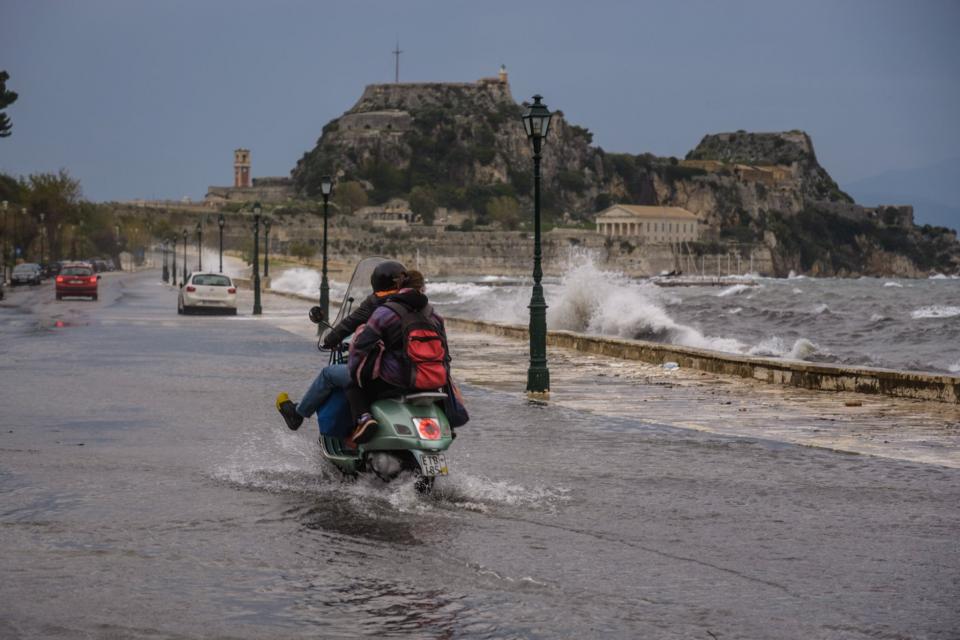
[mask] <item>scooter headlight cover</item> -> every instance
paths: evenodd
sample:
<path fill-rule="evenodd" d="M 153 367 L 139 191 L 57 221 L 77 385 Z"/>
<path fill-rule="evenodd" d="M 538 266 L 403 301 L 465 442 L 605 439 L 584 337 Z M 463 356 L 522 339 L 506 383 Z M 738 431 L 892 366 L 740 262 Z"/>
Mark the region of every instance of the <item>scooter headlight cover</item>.
<path fill-rule="evenodd" d="M 441 430 L 438 421 L 434 418 L 413 418 L 413 422 L 420 437 L 426 440 L 439 440 L 441 437 Z"/>

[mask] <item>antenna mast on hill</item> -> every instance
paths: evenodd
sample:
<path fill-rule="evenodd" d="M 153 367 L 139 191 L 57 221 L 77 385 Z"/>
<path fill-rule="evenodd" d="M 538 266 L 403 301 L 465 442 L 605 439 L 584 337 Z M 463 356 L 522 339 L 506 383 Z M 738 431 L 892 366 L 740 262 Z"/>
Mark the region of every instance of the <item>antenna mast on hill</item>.
<path fill-rule="evenodd" d="M 396 49 L 392 52 L 395 56 L 396 60 L 395 61 L 395 83 L 399 83 L 399 57 L 402 52 L 399 48 L 399 41 L 397 38 Z"/>

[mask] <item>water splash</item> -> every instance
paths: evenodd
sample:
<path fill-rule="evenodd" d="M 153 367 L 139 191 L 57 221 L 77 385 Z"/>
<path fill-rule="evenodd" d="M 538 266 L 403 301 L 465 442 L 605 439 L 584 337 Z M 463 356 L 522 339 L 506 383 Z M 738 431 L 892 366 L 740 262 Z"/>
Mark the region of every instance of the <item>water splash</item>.
<path fill-rule="evenodd" d="M 560 284 L 551 293 L 548 320 L 551 327 L 581 332 L 671 343 L 694 347 L 725 351 L 742 352 L 746 346 L 734 339 L 705 336 L 694 328 L 677 323 L 664 309 L 662 295 L 657 287 L 651 283 L 634 281 L 622 273 L 600 270 L 588 256 L 580 256 L 562 278 Z"/>

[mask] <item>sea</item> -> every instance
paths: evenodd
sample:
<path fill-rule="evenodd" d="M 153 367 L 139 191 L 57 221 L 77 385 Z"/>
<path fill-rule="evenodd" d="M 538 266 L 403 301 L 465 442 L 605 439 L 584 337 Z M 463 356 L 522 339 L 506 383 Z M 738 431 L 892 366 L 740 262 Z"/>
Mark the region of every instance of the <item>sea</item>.
<path fill-rule="evenodd" d="M 543 278 L 548 328 L 703 348 L 728 353 L 808 361 L 960 375 L 960 276 L 936 274 L 924 279 L 874 278 L 845 279 L 798 276 L 772 278 L 753 275 L 724 277 L 724 286 L 709 285 L 661 287 L 652 279 L 640 279 L 598 267 L 595 258 L 587 253 L 570 254 L 560 277 Z M 433 279 L 427 274 L 427 296 L 443 315 L 517 324 L 528 324 L 532 279 L 482 274 Z M 319 289 L 319 274 L 313 269 L 289 269 L 273 281 L 272 288 L 313 296 Z M 331 282 L 331 300 L 343 295 L 345 283 Z"/>

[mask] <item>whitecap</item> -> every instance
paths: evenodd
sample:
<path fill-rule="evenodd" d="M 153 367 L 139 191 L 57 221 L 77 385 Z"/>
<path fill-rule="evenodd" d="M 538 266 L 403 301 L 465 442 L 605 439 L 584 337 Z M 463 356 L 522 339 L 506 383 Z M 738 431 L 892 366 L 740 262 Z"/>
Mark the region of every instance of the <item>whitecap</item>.
<path fill-rule="evenodd" d="M 783 339 L 778 336 L 773 336 L 763 340 L 748 351 L 748 355 L 780 357 L 797 360 L 802 360 L 819 351 L 818 345 L 804 338 L 797 339 L 789 349 Z"/>
<path fill-rule="evenodd" d="M 469 301 L 489 294 L 493 291 L 492 287 L 469 283 L 445 282 L 427 282 L 426 287 L 427 294 L 434 302 L 450 304 L 457 304 Z"/>
<path fill-rule="evenodd" d="M 314 269 L 302 267 L 295 267 L 283 271 L 280 275 L 271 278 L 270 286 L 272 290 L 315 298 L 319 295 L 321 280 L 321 274 Z M 340 300 L 346 292 L 346 284 L 331 280 L 327 282 L 330 288 L 330 300 Z M 366 295 L 369 290 L 362 293 Z"/>
<path fill-rule="evenodd" d="M 742 307 L 736 307 L 728 310 L 728 314 L 733 315 L 738 314 L 742 311 Z"/>
<path fill-rule="evenodd" d="M 742 293 L 751 289 L 751 285 L 741 284 L 731 286 L 716 294 L 717 297 L 725 297 Z"/>
<path fill-rule="evenodd" d="M 822 303 L 815 306 L 812 310 L 813 314 L 820 315 L 826 312 L 830 311 L 828 304 Z"/>
<path fill-rule="evenodd" d="M 792 293 L 797 294 L 802 294 L 803 292 L 801 289 L 797 288 L 793 288 L 792 291 Z"/>
<path fill-rule="evenodd" d="M 889 281 L 883 284 L 884 287 L 892 287 L 903 288 L 903 284 L 896 282 Z"/>
<path fill-rule="evenodd" d="M 960 360 L 956 363 L 948 366 L 948 370 L 952 373 L 960 373 Z"/>
<path fill-rule="evenodd" d="M 917 319 L 952 318 L 950 317 L 960 316 L 960 307 L 943 305 L 932 305 L 917 309 L 911 312 L 911 318 Z"/>
<path fill-rule="evenodd" d="M 934 274 L 929 276 L 930 281 L 931 280 L 942 280 L 949 279 L 947 278 L 949 277 L 944 274 L 940 273 L 936 273 Z"/>

